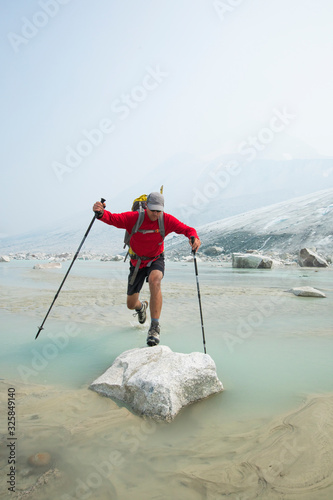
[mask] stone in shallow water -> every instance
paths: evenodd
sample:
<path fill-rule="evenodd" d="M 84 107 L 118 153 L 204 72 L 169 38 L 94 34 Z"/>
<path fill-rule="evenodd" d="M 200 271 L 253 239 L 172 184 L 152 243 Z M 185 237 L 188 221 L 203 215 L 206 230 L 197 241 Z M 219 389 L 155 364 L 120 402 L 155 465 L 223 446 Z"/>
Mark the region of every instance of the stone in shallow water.
<path fill-rule="evenodd" d="M 32 455 L 28 458 L 28 462 L 29 464 L 34 466 L 41 467 L 45 466 L 49 464 L 51 460 L 51 458 L 50 454 L 46 452 L 41 452 L 43 453 L 38 453 L 34 455 Z"/>
<path fill-rule="evenodd" d="M 62 264 L 59 262 L 48 262 L 50 263 L 41 264 L 37 264 L 32 268 L 35 269 L 57 269 L 62 267 Z"/>
<path fill-rule="evenodd" d="M 105 396 L 117 399 L 128 404 L 135 413 L 155 419 L 172 421 L 182 408 L 192 403 L 222 391 L 224 387 L 217 376 L 215 363 L 209 355 L 197 352 L 189 354 L 178 353 L 172 352 L 168 346 L 155 346 L 157 347 L 139 348 L 133 349 L 125 352 L 118 357 L 107 371 L 90 385 L 91 389 Z"/>

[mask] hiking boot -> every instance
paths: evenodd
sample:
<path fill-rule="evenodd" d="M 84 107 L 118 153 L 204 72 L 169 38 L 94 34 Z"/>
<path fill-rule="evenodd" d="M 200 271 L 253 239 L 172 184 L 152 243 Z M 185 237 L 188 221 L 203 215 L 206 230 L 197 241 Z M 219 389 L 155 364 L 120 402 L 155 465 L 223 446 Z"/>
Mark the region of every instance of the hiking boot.
<path fill-rule="evenodd" d="M 160 333 L 160 327 L 158 323 L 156 322 L 152 322 L 149 329 L 147 339 L 147 345 L 149 346 L 153 346 L 158 345 L 160 341 L 159 337 Z"/>
<path fill-rule="evenodd" d="M 146 311 L 148 307 L 148 303 L 147 301 L 143 301 L 142 304 L 141 309 L 136 311 L 133 315 L 134 316 L 138 315 L 138 320 L 140 324 L 144 324 L 146 320 Z"/>

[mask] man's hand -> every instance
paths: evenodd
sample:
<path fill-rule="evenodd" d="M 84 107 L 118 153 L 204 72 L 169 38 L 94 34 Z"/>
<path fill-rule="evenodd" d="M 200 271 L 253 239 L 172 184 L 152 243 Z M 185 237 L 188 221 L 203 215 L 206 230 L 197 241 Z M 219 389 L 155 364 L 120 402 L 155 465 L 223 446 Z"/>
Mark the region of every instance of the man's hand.
<path fill-rule="evenodd" d="M 101 202 L 96 202 L 93 206 L 93 210 L 95 213 L 97 218 L 101 218 L 102 217 L 104 213 L 105 203 L 102 204 Z"/>
<path fill-rule="evenodd" d="M 191 236 L 190 242 L 191 248 L 192 246 L 192 251 L 196 252 L 199 248 L 201 244 L 201 243 L 200 239 L 192 237 Z"/>

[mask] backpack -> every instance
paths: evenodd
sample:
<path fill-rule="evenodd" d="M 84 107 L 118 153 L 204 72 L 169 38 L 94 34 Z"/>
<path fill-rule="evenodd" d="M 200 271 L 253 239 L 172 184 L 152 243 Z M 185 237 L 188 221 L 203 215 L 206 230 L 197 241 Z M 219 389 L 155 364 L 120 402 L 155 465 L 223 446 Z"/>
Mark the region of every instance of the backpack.
<path fill-rule="evenodd" d="M 134 200 L 132 206 L 132 211 L 139 211 L 139 216 L 130 234 L 126 229 L 124 237 L 124 250 L 128 246 L 128 250 L 124 259 L 125 262 L 128 255 L 134 258 L 135 254 L 130 246 L 130 240 L 133 235 L 134 234 L 139 231 L 144 219 L 145 215 L 145 211 L 147 199 L 147 195 L 144 194 Z M 165 237 L 164 216 L 158 218 L 159 227 L 159 231 L 163 241 Z M 145 230 L 139 232 L 146 233 L 154 232 L 153 230 Z M 161 195 L 163 192 L 163 186 L 161 186 L 160 191 Z"/>

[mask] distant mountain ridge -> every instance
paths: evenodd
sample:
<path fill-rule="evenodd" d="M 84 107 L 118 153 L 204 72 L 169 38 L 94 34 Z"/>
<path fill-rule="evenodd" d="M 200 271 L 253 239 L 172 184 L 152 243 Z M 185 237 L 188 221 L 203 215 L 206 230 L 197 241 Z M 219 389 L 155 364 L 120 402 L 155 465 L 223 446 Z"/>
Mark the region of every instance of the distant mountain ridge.
<path fill-rule="evenodd" d="M 224 253 L 243 251 L 251 249 L 266 251 L 272 250 L 280 252 L 296 252 L 303 246 L 315 247 L 329 255 L 333 255 L 333 189 L 328 189 L 250 211 L 197 227 L 202 243 L 201 252 L 213 245 L 223 248 Z M 83 225 L 82 218 L 67 220 L 52 230 L 48 230 L 31 233 L 15 238 L 11 238 L 6 246 L 2 240 L 0 254 L 14 252 L 41 252 L 50 253 L 73 252 L 77 249 L 84 235 L 89 223 Z M 89 252 L 101 255 L 105 253 L 116 254 L 123 253 L 123 243 L 124 231 L 115 228 L 96 221 L 93 226 L 82 249 L 82 253 Z M 169 255 L 188 254 L 188 244 L 183 236 L 171 235 L 166 239 L 165 246 Z"/>
<path fill-rule="evenodd" d="M 291 203 L 298 196 L 312 196 L 313 191 L 318 192 L 326 188 L 333 189 L 333 159 L 297 160 L 256 160 L 250 163 L 242 162 L 237 155 L 220 156 L 208 161 L 200 160 L 192 155 L 183 154 L 171 158 L 152 171 L 150 175 L 142 178 L 139 176 L 135 186 L 130 186 L 116 197 L 107 199 L 107 209 L 114 213 L 130 209 L 133 199 L 139 195 L 159 190 L 160 186 L 164 184 L 165 211 L 174 215 L 185 223 L 196 228 L 218 221 L 226 220 L 241 215 L 241 219 L 235 219 L 241 226 L 244 216 L 250 211 L 264 209 L 270 204 Z M 47 252 L 52 253 L 73 252 L 78 248 L 93 214 L 90 206 L 85 211 L 78 214 L 71 214 L 57 222 L 28 233 L 0 239 L 0 254 L 15 252 Z M 105 253 L 118 254 L 123 252 L 123 231 L 96 221 L 82 249 L 84 251 L 101 254 Z M 220 246 L 224 247 L 226 252 L 249 247 L 249 238 L 255 238 L 251 225 L 244 228 L 242 237 L 239 231 L 232 234 L 233 243 L 221 237 Z M 280 235 L 273 235 L 267 230 L 262 232 L 258 225 L 256 232 L 261 235 L 252 243 L 263 246 L 265 233 L 269 239 L 265 247 L 278 244 L 278 240 L 285 239 Z M 227 171 L 231 161 L 237 167 Z M 312 237 L 306 238 L 304 233 L 304 241 L 313 241 Z M 102 193 L 106 198 L 108 193 Z"/>

